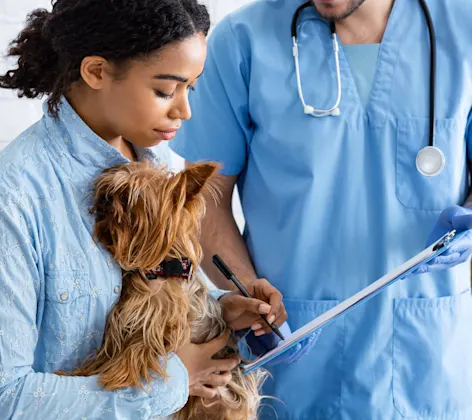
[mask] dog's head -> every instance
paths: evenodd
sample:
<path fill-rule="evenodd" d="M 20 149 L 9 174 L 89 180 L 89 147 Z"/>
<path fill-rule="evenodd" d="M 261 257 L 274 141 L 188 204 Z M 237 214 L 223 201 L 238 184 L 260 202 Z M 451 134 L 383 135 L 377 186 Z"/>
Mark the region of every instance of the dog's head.
<path fill-rule="evenodd" d="M 176 174 L 144 162 L 121 165 L 107 170 L 95 181 L 95 196 L 94 205 L 91 211 L 95 216 L 95 237 L 109 250 L 113 257 L 125 271 L 138 271 L 144 273 L 155 268 L 167 259 L 176 259 L 189 258 L 194 265 L 198 265 L 203 257 L 199 240 L 200 222 L 205 210 L 205 203 L 202 192 L 206 190 L 215 191 L 209 181 L 215 174 L 218 168 L 217 164 L 209 163 L 194 165 Z"/>

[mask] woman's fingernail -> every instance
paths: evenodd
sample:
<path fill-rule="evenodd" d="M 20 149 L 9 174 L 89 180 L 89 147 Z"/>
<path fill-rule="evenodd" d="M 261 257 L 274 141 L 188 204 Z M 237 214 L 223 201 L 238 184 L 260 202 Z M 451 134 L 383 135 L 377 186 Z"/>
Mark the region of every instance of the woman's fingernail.
<path fill-rule="evenodd" d="M 255 331 L 254 334 L 255 336 L 259 336 L 264 334 L 264 331 L 262 330 L 257 330 L 259 331 Z"/>
<path fill-rule="evenodd" d="M 262 325 L 260 324 L 255 324 L 251 327 L 253 331 L 254 329 L 254 331 L 262 328 Z"/>
<path fill-rule="evenodd" d="M 266 314 L 270 312 L 271 308 L 270 305 L 266 304 L 261 304 L 259 307 L 259 312 L 262 313 Z"/>
<path fill-rule="evenodd" d="M 275 315 L 271 315 L 268 319 L 268 321 L 271 325 L 275 320 Z"/>

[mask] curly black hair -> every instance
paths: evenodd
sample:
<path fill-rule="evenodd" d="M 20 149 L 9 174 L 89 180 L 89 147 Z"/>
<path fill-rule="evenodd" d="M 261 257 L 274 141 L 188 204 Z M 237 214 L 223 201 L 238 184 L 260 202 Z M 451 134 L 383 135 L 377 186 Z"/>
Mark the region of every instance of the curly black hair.
<path fill-rule="evenodd" d="M 83 58 L 90 56 L 100 56 L 119 66 L 126 64 L 129 60 L 143 58 L 169 44 L 181 41 L 198 33 L 208 34 L 210 23 L 207 8 L 196 0 L 58 0 L 53 3 L 52 13 L 42 8 L 35 10 L 28 15 L 27 24 L 10 46 L 8 56 L 18 57 L 18 66 L 0 77 L 0 88 L 17 90 L 19 97 L 34 98 L 49 94 L 48 105 L 49 114 L 57 116 L 62 95 L 68 90 L 73 83 L 80 80 L 80 68 Z"/>

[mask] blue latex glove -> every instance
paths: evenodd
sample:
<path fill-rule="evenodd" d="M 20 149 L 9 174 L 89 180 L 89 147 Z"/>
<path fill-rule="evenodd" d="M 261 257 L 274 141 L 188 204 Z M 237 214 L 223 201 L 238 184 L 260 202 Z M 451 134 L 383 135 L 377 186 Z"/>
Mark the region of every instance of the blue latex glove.
<path fill-rule="evenodd" d="M 442 270 L 450 268 L 467 261 L 472 253 L 472 225 L 472 210 L 468 208 L 455 205 L 444 210 L 441 214 L 434 228 L 427 241 L 427 247 L 435 242 L 448 232 L 454 229 L 459 232 L 468 231 L 465 235 L 454 244 L 441 255 L 424 264 L 420 265 L 416 270 L 412 272 L 412 275 L 420 274 Z"/>
<path fill-rule="evenodd" d="M 244 336 L 248 346 L 252 355 L 258 357 L 266 353 L 276 347 L 282 340 L 273 332 L 260 336 L 255 336 L 253 332 L 248 330 L 243 330 L 238 332 L 238 336 Z M 266 366 L 274 366 L 280 364 L 289 364 L 297 361 L 309 352 L 315 345 L 322 330 L 318 330 L 317 332 L 311 335 L 293 347 L 267 363 Z M 286 338 L 291 334 L 291 330 L 287 322 L 286 322 L 279 327 L 280 333 Z"/>

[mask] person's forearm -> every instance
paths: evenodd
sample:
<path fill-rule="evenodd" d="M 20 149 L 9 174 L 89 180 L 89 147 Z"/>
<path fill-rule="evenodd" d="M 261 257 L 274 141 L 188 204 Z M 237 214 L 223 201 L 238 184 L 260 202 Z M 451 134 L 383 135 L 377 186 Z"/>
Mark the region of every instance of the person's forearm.
<path fill-rule="evenodd" d="M 463 204 L 463 206 L 472 209 L 472 184 L 469 188 L 469 191 L 468 196 L 466 200 Z M 471 173 L 472 171 L 472 164 L 470 161 L 468 164 L 469 169 L 469 173 Z"/>
<path fill-rule="evenodd" d="M 468 208 L 472 209 L 472 194 L 469 194 L 469 195 L 463 205 L 464 207 L 468 207 Z"/>
<path fill-rule="evenodd" d="M 118 391 L 106 391 L 99 385 L 97 376 L 82 377 L 76 376 L 59 376 L 54 374 L 30 372 L 15 379 L 6 375 L 0 383 L 0 420 L 13 420 L 21 416 L 25 419 L 50 419 L 62 416 L 77 419 L 85 418 L 111 420 L 138 417 L 143 420 L 149 420 L 159 416 L 168 416 L 183 408 L 188 398 L 188 378 L 186 368 L 178 357 L 172 357 L 167 364 L 167 372 L 170 378 L 165 381 L 157 379 L 147 389 L 131 388 L 124 388 Z M 31 370 L 24 367 L 25 371 Z"/>
<path fill-rule="evenodd" d="M 463 205 L 464 207 L 468 207 L 468 208 L 472 209 L 472 187 L 469 191 L 469 194 L 466 200 Z"/>
<path fill-rule="evenodd" d="M 257 279 L 257 276 L 253 266 L 245 243 L 233 215 L 230 203 L 221 203 L 217 206 L 212 199 L 208 202 L 207 212 L 202 227 L 202 237 L 201 241 L 204 253 L 204 258 L 202 264 L 202 268 L 211 281 L 220 289 L 229 290 L 234 289 L 234 285 L 223 276 L 212 262 L 213 255 L 218 254 L 227 264 L 243 283 Z"/>

